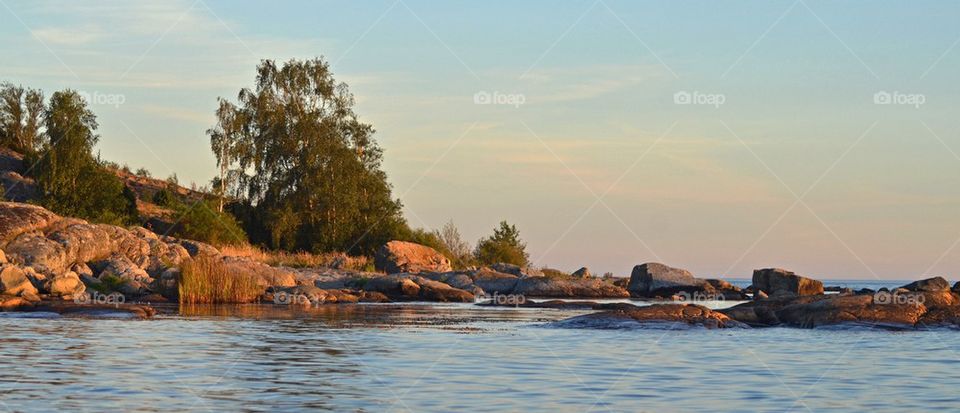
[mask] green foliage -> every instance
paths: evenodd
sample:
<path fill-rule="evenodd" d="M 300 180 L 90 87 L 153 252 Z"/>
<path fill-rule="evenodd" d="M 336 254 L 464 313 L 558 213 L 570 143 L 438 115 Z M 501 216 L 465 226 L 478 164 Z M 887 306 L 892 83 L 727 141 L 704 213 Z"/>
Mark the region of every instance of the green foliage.
<path fill-rule="evenodd" d="M 42 137 L 39 152 L 27 156 L 27 163 L 37 165 L 30 171 L 38 185 L 42 205 L 62 215 L 84 218 L 92 221 L 120 225 L 130 224 L 137 221 L 136 196 L 122 181 L 93 156 L 93 148 L 100 137 L 94 133 L 97 127 L 96 118 L 79 95 L 75 91 L 67 90 L 54 93 L 51 98 L 44 117 L 46 132 Z"/>
<path fill-rule="evenodd" d="M 3 82 L 0 86 L 0 145 L 4 146 L 25 154 L 34 152 L 39 144 L 42 135 L 43 119 L 45 110 L 43 93 L 39 90 L 26 88 Z"/>
<path fill-rule="evenodd" d="M 127 281 L 113 274 L 107 274 L 100 278 L 100 283 L 90 285 L 90 288 L 101 294 L 108 294 L 119 291 L 121 287 L 125 285 Z"/>
<path fill-rule="evenodd" d="M 142 168 L 138 168 L 135 172 L 135 175 L 142 177 L 148 178 L 152 177 L 152 174 L 146 168 L 140 167 Z"/>
<path fill-rule="evenodd" d="M 522 267 L 528 265 L 529 256 L 525 250 L 526 244 L 522 242 L 519 232 L 515 226 L 509 224 L 503 220 L 498 227 L 494 229 L 494 234 L 487 238 L 481 239 L 478 243 L 474 255 L 478 263 L 482 265 L 487 265 L 500 262 L 518 265 Z"/>
<path fill-rule="evenodd" d="M 335 81 L 327 63 L 318 58 L 304 61 L 291 60 L 279 66 L 273 61 L 264 59 L 258 67 L 255 89 L 241 89 L 237 104 L 221 99 L 216 114 L 218 121 L 208 132 L 220 171 L 216 189 L 222 198 L 230 194 L 245 207 L 234 207 L 253 242 L 284 250 L 320 252 L 341 251 L 354 255 L 371 254 L 382 244 L 403 234 L 407 225 L 401 215 L 401 202 L 392 198 L 390 185 L 381 169 L 382 151 L 373 138 L 374 130 L 371 125 L 359 121 L 353 110 L 354 100 L 346 85 Z"/>
<path fill-rule="evenodd" d="M 180 237 L 204 242 L 216 245 L 239 245 L 247 242 L 246 234 L 234 217 L 227 213 L 218 212 L 215 203 L 210 200 L 204 200 L 188 204 L 175 200 L 169 205 L 175 212 L 178 222 L 174 227 L 171 234 Z"/>
<path fill-rule="evenodd" d="M 452 265 L 456 269 L 463 269 L 474 264 L 474 259 L 472 249 L 468 243 L 463 240 L 452 219 L 444 225 L 441 230 L 433 232 L 442 244 Z"/>
<path fill-rule="evenodd" d="M 154 193 L 152 198 L 152 202 L 158 206 L 167 207 L 173 206 L 177 201 L 176 196 L 167 188 L 163 188 Z"/>

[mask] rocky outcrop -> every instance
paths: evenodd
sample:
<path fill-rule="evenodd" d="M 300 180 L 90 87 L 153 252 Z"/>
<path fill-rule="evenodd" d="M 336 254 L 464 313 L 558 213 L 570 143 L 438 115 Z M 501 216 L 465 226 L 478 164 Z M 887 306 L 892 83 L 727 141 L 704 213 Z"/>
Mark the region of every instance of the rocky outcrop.
<path fill-rule="evenodd" d="M 39 230 L 46 227 L 60 218 L 57 215 L 41 207 L 33 205 L 13 202 L 0 202 L 0 243 L 6 243 L 21 234 Z"/>
<path fill-rule="evenodd" d="M 0 267 L 0 293 L 11 296 L 36 295 L 38 291 L 34 284 L 23 269 L 15 265 L 6 264 Z"/>
<path fill-rule="evenodd" d="M 654 305 L 602 312 L 575 317 L 549 324 L 554 327 L 569 328 L 615 329 L 644 328 L 662 328 L 671 329 L 695 327 L 701 327 L 710 329 L 721 328 L 743 328 L 747 326 L 721 313 L 699 305 L 687 304 L 654 304 Z"/>
<path fill-rule="evenodd" d="M 513 275 L 519 277 L 536 277 L 543 276 L 543 272 L 533 268 L 527 267 L 522 267 L 518 265 L 506 263 L 496 263 L 488 266 L 488 269 L 497 272 Z"/>
<path fill-rule="evenodd" d="M 489 268 L 482 268 L 470 275 L 474 284 L 479 287 L 487 294 L 511 294 L 517 286 L 520 279 L 517 275 L 499 272 Z"/>
<path fill-rule="evenodd" d="M 511 294 L 535 297 L 568 298 L 572 297 L 585 298 L 627 298 L 631 295 L 624 289 L 598 279 L 569 279 L 545 277 L 532 277 L 528 278 L 520 278 Z"/>
<path fill-rule="evenodd" d="M 591 273 L 587 267 L 581 267 L 581 268 L 572 273 L 571 276 L 575 278 L 585 279 L 586 278 L 592 278 L 592 274 Z"/>
<path fill-rule="evenodd" d="M 364 281 L 360 288 L 365 291 L 381 293 L 394 300 L 419 300 L 445 302 L 473 302 L 475 298 L 472 293 L 453 287 L 445 283 L 428 279 L 428 278 L 410 274 L 395 274 L 371 278 Z"/>
<path fill-rule="evenodd" d="M 720 311 L 734 319 L 753 326 L 784 326 L 808 328 L 843 325 L 854 325 L 884 328 L 914 328 L 945 324 L 957 325 L 960 320 L 960 298 L 954 293 L 947 291 L 913 292 L 904 290 L 900 292 L 879 292 L 871 294 L 843 295 L 810 295 L 795 297 L 784 295 L 754 301 L 742 304 Z"/>
<path fill-rule="evenodd" d="M 390 241 L 379 249 L 375 255 L 375 266 L 378 270 L 386 272 L 387 274 L 428 272 L 447 272 L 452 270 L 449 260 L 433 248 L 411 242 L 399 241 Z"/>
<path fill-rule="evenodd" d="M 939 292 L 950 291 L 950 285 L 948 281 L 942 277 L 936 277 L 915 281 L 904 286 L 900 287 L 909 291 L 922 292 Z"/>
<path fill-rule="evenodd" d="M 821 281 L 801 276 L 787 270 L 776 268 L 770 268 L 766 269 L 758 269 L 753 272 L 752 281 L 753 286 L 756 291 L 762 291 L 771 296 L 781 293 L 793 294 L 799 296 L 823 294 L 824 292 L 823 285 Z"/>
<path fill-rule="evenodd" d="M 701 290 L 707 285 L 706 281 L 696 278 L 688 271 L 658 263 L 646 263 L 634 267 L 628 287 L 630 294 L 637 297 L 650 297 L 660 295 L 669 296 L 679 291 Z"/>

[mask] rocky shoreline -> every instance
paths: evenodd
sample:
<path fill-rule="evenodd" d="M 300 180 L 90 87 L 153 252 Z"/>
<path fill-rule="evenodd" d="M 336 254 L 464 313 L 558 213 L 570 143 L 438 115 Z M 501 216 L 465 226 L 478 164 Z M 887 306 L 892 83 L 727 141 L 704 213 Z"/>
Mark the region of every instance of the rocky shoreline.
<path fill-rule="evenodd" d="M 653 262 L 635 266 L 629 279 L 603 279 L 590 276 L 586 267 L 567 277 L 549 276 L 505 263 L 455 272 L 443 255 L 426 246 L 393 240 L 382 247 L 374 259 L 379 272 L 359 272 L 334 266 L 310 268 L 273 267 L 247 258 L 224 255 L 213 245 L 156 234 L 142 227 L 123 228 L 59 216 L 37 205 L 0 201 L 0 311 L 46 312 L 70 316 L 124 316 L 149 319 L 157 312 L 147 303 L 177 303 L 181 263 L 201 258 L 219 261 L 235 276 L 253 277 L 262 293 L 242 303 L 303 306 L 414 301 L 474 303 L 481 305 L 597 311 L 552 324 L 557 327 L 570 328 L 686 327 L 725 328 L 791 327 L 806 328 L 847 325 L 902 329 L 960 326 L 960 283 L 952 287 L 941 277 L 920 280 L 891 291 L 852 290 L 824 287 L 820 281 L 775 268 L 754 270 L 752 285 L 744 290 L 720 279 L 698 279 L 688 271 Z M 566 301 L 562 299 L 627 299 L 654 301 L 651 305 Z M 715 311 L 697 303 L 731 301 L 743 303 Z"/>

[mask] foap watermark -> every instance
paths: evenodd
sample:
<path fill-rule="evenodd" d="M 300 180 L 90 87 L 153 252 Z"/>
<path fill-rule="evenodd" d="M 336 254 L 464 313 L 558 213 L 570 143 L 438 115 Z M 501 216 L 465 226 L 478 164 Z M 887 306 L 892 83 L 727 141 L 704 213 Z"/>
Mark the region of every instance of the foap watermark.
<path fill-rule="evenodd" d="M 475 302 L 480 303 L 489 302 L 495 305 L 509 305 L 518 306 L 526 303 L 526 297 L 522 294 L 501 294 L 496 291 L 493 295 L 479 294 L 475 296 Z"/>
<path fill-rule="evenodd" d="M 674 103 L 678 105 L 702 105 L 713 106 L 717 108 L 726 102 L 726 98 L 725 94 L 713 93 L 703 93 L 699 91 L 678 91 L 673 95 Z"/>
<path fill-rule="evenodd" d="M 94 290 L 92 293 L 81 294 L 73 299 L 76 304 L 83 304 L 87 305 L 91 304 L 102 305 L 111 305 L 118 306 L 125 303 L 126 299 L 124 295 L 118 292 L 114 292 L 109 294 L 103 294 Z"/>
<path fill-rule="evenodd" d="M 76 92 L 90 105 L 100 105 L 113 106 L 114 108 L 118 108 L 125 103 L 126 99 L 125 94 L 103 93 L 96 91 L 90 92 L 81 90 Z"/>
<path fill-rule="evenodd" d="M 695 303 L 700 302 L 709 302 L 724 301 L 725 299 L 723 294 L 715 292 L 698 291 L 690 292 L 684 291 L 675 295 L 675 301 L 686 302 L 691 302 Z"/>
<path fill-rule="evenodd" d="M 513 93 L 502 93 L 498 91 L 489 92 L 487 91 L 479 91 L 473 95 L 474 103 L 480 105 L 502 105 L 513 106 L 517 108 L 525 103 L 526 99 L 525 94 Z"/>
<path fill-rule="evenodd" d="M 896 293 L 892 293 L 884 291 L 881 291 L 874 294 L 873 301 L 875 304 L 882 305 L 909 305 L 918 306 L 924 303 L 926 297 L 922 294 L 910 293 L 904 293 L 900 294 Z"/>
<path fill-rule="evenodd" d="M 325 302 L 325 298 L 315 294 L 295 293 L 289 293 L 281 291 L 274 294 L 273 298 L 274 304 L 278 305 L 301 306 L 319 305 Z"/>
<path fill-rule="evenodd" d="M 897 91 L 890 92 L 884 91 L 879 91 L 874 94 L 873 98 L 874 104 L 881 105 L 903 105 L 912 106 L 918 110 L 926 101 L 926 97 L 924 94 L 912 93 L 904 93 Z"/>

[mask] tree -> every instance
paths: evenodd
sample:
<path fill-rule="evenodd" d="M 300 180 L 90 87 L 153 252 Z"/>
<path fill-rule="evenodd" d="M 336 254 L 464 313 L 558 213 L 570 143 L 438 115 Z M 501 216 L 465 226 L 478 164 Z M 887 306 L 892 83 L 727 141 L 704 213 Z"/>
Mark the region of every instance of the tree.
<path fill-rule="evenodd" d="M 470 265 L 473 257 L 470 245 L 467 242 L 463 241 L 459 231 L 451 219 L 438 231 L 434 233 L 450 254 L 452 263 L 455 268 L 464 268 Z"/>
<path fill-rule="evenodd" d="M 477 261 L 483 265 L 487 265 L 500 262 L 518 265 L 522 267 L 527 266 L 528 262 L 529 256 L 525 250 L 526 244 L 522 242 L 519 232 L 515 226 L 509 224 L 505 221 L 501 221 L 499 227 L 494 229 L 493 235 L 487 238 L 481 239 L 478 243 L 474 254 Z"/>
<path fill-rule="evenodd" d="M 87 107 L 80 95 L 70 89 L 53 93 L 44 116 L 45 132 L 40 141 L 39 151 L 27 161 L 36 165 L 31 171 L 32 176 L 36 179 L 42 204 L 57 213 L 111 224 L 126 224 L 134 222 L 137 216 L 135 194 L 93 154 L 93 149 L 99 138 L 95 132 L 98 126 L 95 115 Z"/>
<path fill-rule="evenodd" d="M 220 188 L 221 197 L 232 189 L 238 201 L 248 206 L 231 206 L 231 210 L 244 211 L 239 215 L 253 241 L 274 248 L 320 252 L 339 250 L 355 254 L 369 254 L 385 242 L 395 238 L 406 228 L 399 200 L 392 199 L 391 188 L 381 167 L 382 151 L 373 138 L 374 127 L 360 121 L 353 110 L 354 100 L 346 85 L 335 81 L 327 63 L 319 58 L 305 61 L 291 60 L 279 66 L 273 61 L 264 59 L 258 67 L 255 89 L 241 89 L 236 104 L 221 100 L 217 112 L 217 124 L 208 131 L 212 149 L 217 158 L 221 176 L 215 182 Z"/>
<path fill-rule="evenodd" d="M 45 109 L 43 92 L 35 89 L 28 89 L 21 86 L 15 86 L 9 83 L 5 83 L 0 86 L 0 144 L 22 153 L 31 153 L 35 151 L 40 143 Z"/>

